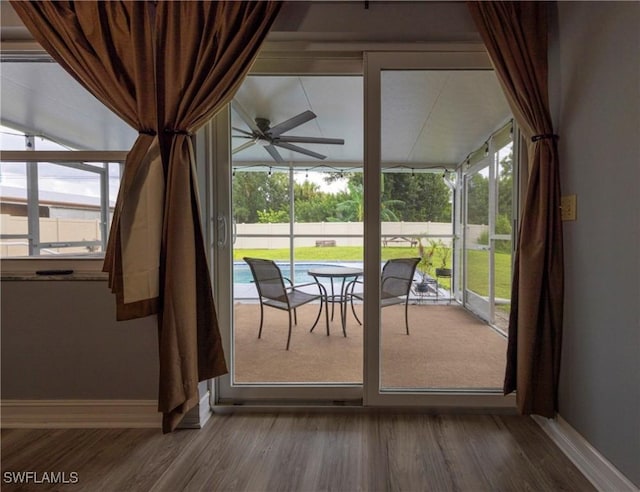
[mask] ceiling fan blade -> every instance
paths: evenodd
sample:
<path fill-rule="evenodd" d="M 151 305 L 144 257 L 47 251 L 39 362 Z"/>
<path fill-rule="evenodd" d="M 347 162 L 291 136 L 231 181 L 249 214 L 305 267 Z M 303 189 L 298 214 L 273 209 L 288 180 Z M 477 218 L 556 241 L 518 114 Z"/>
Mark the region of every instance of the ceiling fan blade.
<path fill-rule="evenodd" d="M 274 142 L 274 145 L 283 148 L 296 152 L 304 154 L 318 159 L 322 159 L 322 160 L 326 158 L 326 156 L 309 150 L 305 149 L 301 147 L 282 142 Z"/>
<path fill-rule="evenodd" d="M 252 146 L 255 145 L 255 141 L 249 141 L 251 142 L 247 142 L 232 150 L 232 154 L 235 154 Z"/>
<path fill-rule="evenodd" d="M 316 114 L 309 110 L 307 110 L 275 126 L 270 128 L 268 132 L 271 137 L 277 137 L 284 133 L 313 119 L 316 118 Z"/>
<path fill-rule="evenodd" d="M 264 147 L 265 149 L 272 157 L 277 163 L 280 163 L 285 162 L 284 161 L 280 154 L 277 150 L 273 145 L 268 145 Z"/>
<path fill-rule="evenodd" d="M 277 142 L 302 143 L 332 144 L 344 145 L 344 140 L 335 138 L 311 137 L 282 136 L 277 138 Z"/>
<path fill-rule="evenodd" d="M 234 99 L 231 103 L 232 107 L 248 127 L 257 135 L 264 136 L 263 132 L 259 129 L 255 122 L 248 114 L 244 108 Z"/>
<path fill-rule="evenodd" d="M 253 137 L 255 136 L 251 133 L 239 128 L 233 127 L 232 128 L 233 130 L 244 134 L 248 136 L 249 137 Z"/>

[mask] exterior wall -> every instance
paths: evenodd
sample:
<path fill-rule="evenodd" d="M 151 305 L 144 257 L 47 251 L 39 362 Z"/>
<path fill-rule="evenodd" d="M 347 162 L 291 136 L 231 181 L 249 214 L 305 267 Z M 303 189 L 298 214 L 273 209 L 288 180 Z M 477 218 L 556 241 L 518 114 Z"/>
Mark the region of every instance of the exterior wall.
<path fill-rule="evenodd" d="M 559 145 L 563 194 L 577 194 L 577 222 L 564 222 L 566 285 L 563 347 L 559 401 L 561 416 L 636 485 L 640 486 L 640 221 L 640 147 L 638 143 L 640 124 L 640 2 L 560 2 L 550 41 L 550 93 Z"/>

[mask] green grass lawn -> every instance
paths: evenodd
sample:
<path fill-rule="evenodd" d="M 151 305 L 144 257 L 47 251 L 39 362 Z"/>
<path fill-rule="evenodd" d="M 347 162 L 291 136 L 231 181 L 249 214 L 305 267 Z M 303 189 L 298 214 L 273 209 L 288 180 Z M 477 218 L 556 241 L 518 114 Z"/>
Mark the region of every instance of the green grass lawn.
<path fill-rule="evenodd" d="M 312 246 L 295 248 L 295 258 L 299 261 L 363 261 L 363 248 L 358 246 L 346 246 L 326 247 L 322 248 Z M 484 296 L 488 295 L 488 251 L 468 251 L 467 281 L 470 288 L 477 293 Z M 511 294 L 511 255 L 507 253 L 495 253 L 496 297 L 509 299 Z M 280 249 L 234 249 L 234 261 L 241 261 L 244 256 L 284 261 L 289 261 L 290 251 L 287 247 Z M 407 247 L 381 247 L 382 262 L 389 259 L 415 257 L 419 256 L 417 248 Z M 439 267 L 441 258 L 439 250 L 434 255 L 433 264 Z M 449 279 L 440 279 L 441 286 L 446 289 L 450 288 Z"/>
<path fill-rule="evenodd" d="M 363 261 L 363 248 L 358 246 L 312 247 L 300 247 L 295 249 L 295 257 L 297 261 L 330 262 L 353 261 Z M 468 287 L 479 295 L 488 296 L 488 251 L 468 250 L 467 281 Z M 511 293 L 511 253 L 495 252 L 495 298 L 510 299 Z M 291 251 L 287 248 L 279 249 L 234 249 L 234 261 L 241 261 L 243 257 L 253 257 L 269 259 L 280 261 L 289 261 Z M 394 247 L 381 247 L 382 262 L 390 259 L 415 257 L 419 256 L 417 248 L 398 246 Z M 445 278 L 439 278 L 440 287 L 450 291 L 450 280 Z M 433 259 L 433 266 L 440 266 L 441 258 L 441 252 L 436 250 Z M 497 306 L 499 310 L 508 313 L 510 308 L 509 304 L 502 304 Z"/>
<path fill-rule="evenodd" d="M 340 246 L 319 248 L 321 247 L 309 246 L 311 247 L 300 247 L 295 249 L 295 258 L 300 261 L 363 261 L 363 248 L 358 246 Z M 288 248 L 280 249 L 238 249 L 234 250 L 234 260 L 238 261 L 245 257 L 253 257 L 283 261 L 289 260 L 290 252 Z M 418 253 L 417 248 L 405 247 L 382 247 L 382 260 L 386 261 L 387 259 L 417 257 Z"/>
<path fill-rule="evenodd" d="M 468 250 L 467 253 L 468 262 L 467 269 L 467 287 L 480 295 L 484 296 L 488 296 L 488 276 L 489 266 L 488 259 L 489 251 Z M 500 298 L 509 299 L 511 295 L 511 255 L 508 253 L 503 253 L 495 252 L 495 297 Z"/>

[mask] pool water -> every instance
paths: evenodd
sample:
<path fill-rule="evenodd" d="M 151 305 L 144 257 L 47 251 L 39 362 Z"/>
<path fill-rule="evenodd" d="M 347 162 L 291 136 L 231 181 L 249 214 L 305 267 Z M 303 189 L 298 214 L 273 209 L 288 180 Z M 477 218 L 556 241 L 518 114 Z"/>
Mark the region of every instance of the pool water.
<path fill-rule="evenodd" d="M 311 282 L 315 281 L 313 277 L 309 276 L 307 272 L 310 268 L 332 266 L 337 266 L 337 263 L 295 263 L 294 267 L 295 279 L 291 276 L 290 264 L 277 262 L 277 263 L 281 270 L 283 276 L 288 278 L 296 284 Z M 246 263 L 240 262 L 234 262 L 233 277 L 234 284 L 248 284 L 253 283 L 253 277 L 249 267 Z M 340 265 L 347 265 L 344 263 L 340 263 Z"/>

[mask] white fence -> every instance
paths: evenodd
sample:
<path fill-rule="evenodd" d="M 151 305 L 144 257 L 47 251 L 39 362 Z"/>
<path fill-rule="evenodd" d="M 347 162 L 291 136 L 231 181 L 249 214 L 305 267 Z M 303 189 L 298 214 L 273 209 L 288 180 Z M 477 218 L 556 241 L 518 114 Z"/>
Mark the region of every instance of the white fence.
<path fill-rule="evenodd" d="M 336 246 L 363 246 L 363 222 L 319 222 L 317 223 L 294 223 L 295 247 L 315 247 L 320 240 Z M 93 241 L 100 239 L 100 225 L 98 220 L 63 218 L 40 218 L 40 242 Z M 242 224 L 235 225 L 236 241 L 233 248 L 240 249 L 264 249 L 289 248 L 290 223 L 262 224 Z M 381 230 L 387 246 L 412 246 L 411 236 L 425 236 L 441 239 L 449 247 L 453 233 L 452 223 L 428 222 L 381 222 Z M 4 234 L 27 234 L 27 217 L 18 217 L 1 214 L 0 219 L 0 231 Z M 0 257 L 19 256 L 28 256 L 27 240 L 3 240 L 0 244 Z M 467 226 L 468 240 L 475 242 L 481 233 L 487 230 L 487 226 L 479 225 Z M 65 253 L 88 253 L 86 246 L 59 250 Z"/>
<path fill-rule="evenodd" d="M 335 246 L 363 246 L 363 222 L 320 222 L 318 223 L 294 223 L 295 247 L 316 246 L 316 241 L 335 241 Z M 289 248 L 290 225 L 286 223 L 266 224 L 246 224 L 242 223 L 236 225 L 236 240 L 234 247 L 238 249 L 262 249 Z M 428 222 L 382 222 L 381 227 L 382 234 L 387 237 L 387 246 L 411 246 L 410 237 L 417 235 L 431 236 L 435 238 L 441 238 L 445 244 L 449 245 L 453 231 L 452 223 Z M 486 226 L 470 226 L 475 229 L 469 231 L 476 238 Z"/>
<path fill-rule="evenodd" d="M 48 218 L 40 217 L 40 243 L 49 243 L 83 241 L 99 241 L 101 237 L 100 220 L 88 219 L 60 218 Z M 0 234 L 28 234 L 28 217 L 0 214 Z M 0 258 L 28 256 L 29 252 L 27 238 L 23 239 L 3 239 L 0 243 Z M 52 248 L 45 253 L 85 254 L 89 253 L 89 249 L 83 245 L 78 247 Z"/>

